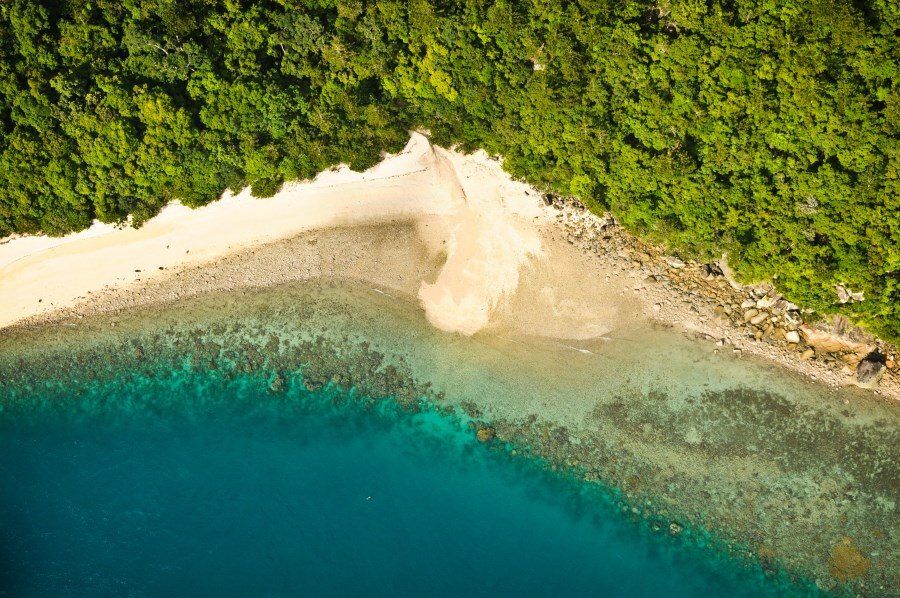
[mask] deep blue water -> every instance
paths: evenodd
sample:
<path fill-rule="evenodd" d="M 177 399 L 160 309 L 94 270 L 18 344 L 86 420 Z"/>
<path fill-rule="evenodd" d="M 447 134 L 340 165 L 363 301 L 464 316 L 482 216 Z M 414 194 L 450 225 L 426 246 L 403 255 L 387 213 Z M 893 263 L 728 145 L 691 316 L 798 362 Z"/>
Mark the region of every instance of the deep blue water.
<path fill-rule="evenodd" d="M 678 538 L 650 531 L 646 523 L 629 521 L 602 491 L 545 473 L 537 464 L 479 444 L 461 423 L 434 413 L 404 414 L 383 406 L 366 408 L 357 402 L 335 405 L 328 394 L 293 390 L 286 395 L 272 395 L 252 378 L 223 386 L 197 378 L 135 379 L 79 391 L 79 396 L 49 395 L 0 412 L 0 588 L 8 595 L 248 595 L 635 596 L 758 595 L 784 591 L 755 571 L 693 545 L 689 532 Z"/>

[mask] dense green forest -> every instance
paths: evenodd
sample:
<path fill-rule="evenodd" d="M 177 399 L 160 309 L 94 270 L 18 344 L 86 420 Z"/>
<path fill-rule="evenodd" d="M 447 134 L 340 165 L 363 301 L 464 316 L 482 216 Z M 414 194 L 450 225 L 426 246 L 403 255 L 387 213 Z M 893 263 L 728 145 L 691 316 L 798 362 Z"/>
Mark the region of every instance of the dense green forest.
<path fill-rule="evenodd" d="M 540 187 L 578 196 L 593 210 L 611 210 L 626 226 L 689 256 L 709 258 L 728 250 L 731 264 L 747 280 L 774 279 L 789 299 L 820 310 L 844 312 L 889 338 L 900 339 L 900 13 L 892 0 L 660 0 L 654 3 L 622 0 L 374 0 L 6 0 L 0 4 L 0 231 L 62 233 L 87 227 L 94 218 L 113 223 L 131 214 L 138 225 L 174 198 L 194 207 L 215 199 L 226 189 L 251 185 L 256 196 L 272 195 L 286 179 L 305 178 L 340 161 L 362 169 L 405 144 L 410 128 L 427 127 L 437 142 L 484 149 L 505 157 L 508 170 Z M 838 306 L 834 284 L 865 292 L 865 302 Z"/>

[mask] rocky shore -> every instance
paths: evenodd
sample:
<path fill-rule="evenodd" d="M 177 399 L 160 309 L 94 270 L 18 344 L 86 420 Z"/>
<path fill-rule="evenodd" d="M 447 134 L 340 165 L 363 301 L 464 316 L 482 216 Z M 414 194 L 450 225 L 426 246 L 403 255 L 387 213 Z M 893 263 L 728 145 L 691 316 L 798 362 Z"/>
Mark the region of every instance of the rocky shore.
<path fill-rule="evenodd" d="M 640 240 L 616 223 L 611 216 L 598 217 L 575 200 L 545 195 L 545 202 L 556 210 L 556 218 L 567 242 L 597 256 L 603 264 L 631 280 L 631 289 L 638 292 L 646 302 L 646 316 L 660 323 L 682 329 L 697 338 L 716 343 L 721 351 L 759 356 L 833 387 L 853 385 L 872 390 L 877 395 L 900 401 L 900 354 L 894 346 L 852 326 L 843 316 L 822 316 L 789 302 L 770 284 L 742 285 L 734 280 L 725 261 L 706 263 L 680 259 L 661 247 Z"/>

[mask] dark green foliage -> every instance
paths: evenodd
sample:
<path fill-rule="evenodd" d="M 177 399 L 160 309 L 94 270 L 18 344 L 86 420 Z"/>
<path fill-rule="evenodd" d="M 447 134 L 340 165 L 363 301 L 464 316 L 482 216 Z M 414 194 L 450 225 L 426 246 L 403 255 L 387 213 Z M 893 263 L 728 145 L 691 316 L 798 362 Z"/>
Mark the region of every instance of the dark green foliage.
<path fill-rule="evenodd" d="M 139 224 L 173 198 L 195 207 L 248 183 L 257 196 L 271 196 L 285 179 L 305 178 L 340 161 L 362 169 L 404 144 L 409 127 L 427 127 L 438 141 L 502 154 L 511 172 L 538 185 L 578 196 L 594 210 L 610 209 L 625 225 L 692 256 L 717 257 L 723 253 L 745 279 L 773 279 L 792 300 L 825 311 L 842 311 L 890 338 L 900 339 L 900 14 L 889 0 L 768 0 L 621 2 L 617 1 L 347 0 L 70 0 L 66 2 L 11 0 L 0 4 L 0 236 L 14 231 L 59 234 L 86 227 L 93 218 L 116 222 L 131 214 Z M 850 306 L 836 305 L 835 283 L 865 293 L 866 301 Z"/>

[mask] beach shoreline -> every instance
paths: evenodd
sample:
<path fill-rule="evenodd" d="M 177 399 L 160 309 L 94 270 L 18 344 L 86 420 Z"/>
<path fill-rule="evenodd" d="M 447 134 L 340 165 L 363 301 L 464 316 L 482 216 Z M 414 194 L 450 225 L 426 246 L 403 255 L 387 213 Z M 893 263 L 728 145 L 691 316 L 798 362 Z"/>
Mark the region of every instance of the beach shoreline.
<path fill-rule="evenodd" d="M 341 167 L 321 174 L 312 182 L 289 184 L 272 199 L 250 199 L 246 190 L 194 211 L 175 204 L 137 230 L 103 225 L 60 239 L 20 237 L 0 245 L 0 327 L 36 326 L 209 292 L 320 278 L 344 278 L 370 283 L 378 292 L 394 293 L 419 303 L 432 325 L 447 332 L 467 335 L 511 325 L 521 333 L 576 342 L 600 338 L 647 322 L 673 327 L 726 353 L 754 355 L 832 387 L 856 384 L 858 361 L 877 350 L 887 362 L 872 393 L 891 399 L 900 399 L 895 349 L 869 337 L 833 335 L 803 322 L 803 315 L 768 286 L 739 286 L 710 265 L 684 261 L 634 237 L 608 217 L 598 217 L 573 200 L 547 196 L 503 173 L 502 164 L 482 152 L 466 155 L 432 146 L 424 135 L 414 134 L 404 150 L 362 174 Z M 821 339 L 843 339 L 845 344 L 822 345 Z"/>

